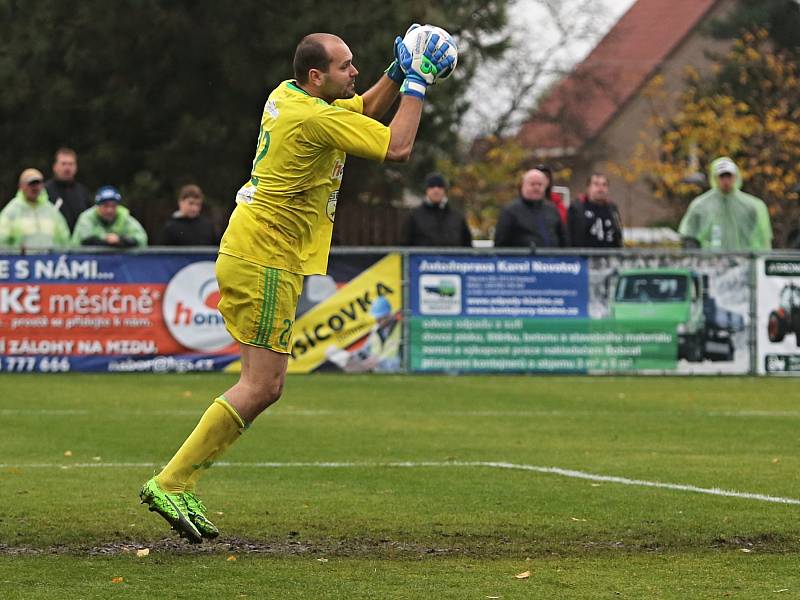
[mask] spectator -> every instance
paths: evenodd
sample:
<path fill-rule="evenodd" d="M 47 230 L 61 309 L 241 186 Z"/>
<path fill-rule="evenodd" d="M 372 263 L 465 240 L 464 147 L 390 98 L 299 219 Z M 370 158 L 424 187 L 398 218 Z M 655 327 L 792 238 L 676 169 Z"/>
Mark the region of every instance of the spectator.
<path fill-rule="evenodd" d="M 544 173 L 547 177 L 548 182 L 545 191 L 545 197 L 552 202 L 558 212 L 563 224 L 567 225 L 567 208 L 561 195 L 553 191 L 553 180 L 552 169 L 547 165 L 541 164 L 535 167 L 538 170 Z"/>
<path fill-rule="evenodd" d="M 66 221 L 57 208 L 50 203 L 44 188 L 44 179 L 42 173 L 36 169 L 28 168 L 21 173 L 18 184 L 18 192 L 0 213 L 0 245 L 24 249 L 41 249 L 69 245 L 70 235 Z"/>
<path fill-rule="evenodd" d="M 73 245 L 94 246 L 108 246 L 118 248 L 126 248 L 147 245 L 147 235 L 141 224 L 132 216 L 127 208 L 121 205 L 122 197 L 118 190 L 112 186 L 104 186 L 99 189 L 95 196 L 95 206 L 84 211 L 78 218 L 72 238 Z"/>
<path fill-rule="evenodd" d="M 623 234 L 620 216 L 618 208 L 609 198 L 609 184 L 607 176 L 601 173 L 593 173 L 588 180 L 586 193 L 579 196 L 576 201 L 569 208 L 568 215 L 569 233 L 572 246 L 577 247 L 610 248 L 623 246 Z"/>
<path fill-rule="evenodd" d="M 712 162 L 710 172 L 711 189 L 693 200 L 679 225 L 679 233 L 689 240 L 689 244 L 699 244 L 700 248 L 729 251 L 771 250 L 772 231 L 767 207 L 762 200 L 741 191 L 742 179 L 740 172 L 733 160 L 727 157 L 720 157 Z"/>
<path fill-rule="evenodd" d="M 91 195 L 85 186 L 75 180 L 78 168 L 76 152 L 70 148 L 62 147 L 56 151 L 52 168 L 53 178 L 47 181 L 45 185 L 50 200 L 63 214 L 71 232 L 74 227 L 79 215 L 85 210 L 92 207 Z"/>
<path fill-rule="evenodd" d="M 178 195 L 178 208 L 166 223 L 163 232 L 162 241 L 163 245 L 182 246 L 203 246 L 218 245 L 219 239 L 211 220 L 201 214 L 204 197 L 202 190 L 197 185 L 189 184 L 180 188 Z"/>
<path fill-rule="evenodd" d="M 495 234 L 495 247 L 563 247 L 568 245 L 566 228 L 553 204 L 545 199 L 545 193 L 548 181 L 546 174 L 536 168 L 524 173 L 520 185 L 520 196 L 504 207 L 497 223 Z"/>
<path fill-rule="evenodd" d="M 409 215 L 405 225 L 404 238 L 406 246 L 441 246 L 454 247 L 463 246 L 470 247 L 472 243 L 472 237 L 464 217 L 461 213 L 450 207 L 447 196 L 447 181 L 440 173 L 432 173 L 426 178 L 425 187 L 425 198 L 422 205 L 413 210 Z"/>

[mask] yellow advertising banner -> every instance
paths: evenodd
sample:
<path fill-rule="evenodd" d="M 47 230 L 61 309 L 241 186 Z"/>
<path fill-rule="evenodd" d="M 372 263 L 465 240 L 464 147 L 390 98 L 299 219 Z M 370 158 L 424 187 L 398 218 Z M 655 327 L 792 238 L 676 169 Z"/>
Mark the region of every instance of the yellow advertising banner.
<path fill-rule="evenodd" d="M 288 373 L 310 373 L 328 360 L 346 371 L 371 370 L 365 366 L 361 368 L 354 368 L 354 363 L 369 365 L 370 361 L 347 353 L 348 348 L 359 340 L 368 336 L 380 342 L 382 337 L 376 334 L 383 323 L 383 330 L 391 329 L 399 334 L 400 328 L 397 317 L 402 311 L 402 278 L 401 255 L 394 253 L 386 256 L 297 319 L 294 325 L 294 344 L 288 366 Z M 390 340 L 383 334 L 384 352 Z M 399 364 L 399 342 L 395 350 Z"/>

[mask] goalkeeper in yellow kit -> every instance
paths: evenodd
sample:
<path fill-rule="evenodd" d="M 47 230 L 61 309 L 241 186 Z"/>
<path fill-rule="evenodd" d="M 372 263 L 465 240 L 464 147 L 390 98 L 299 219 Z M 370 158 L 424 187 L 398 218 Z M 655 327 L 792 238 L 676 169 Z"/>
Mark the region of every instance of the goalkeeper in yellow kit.
<path fill-rule="evenodd" d="M 427 86 L 455 66 L 446 42 L 433 34 L 421 50 L 407 49 L 400 38 L 395 39 L 395 59 L 381 79 L 361 96 L 354 93 L 357 73 L 350 49 L 338 36 L 318 32 L 307 36 L 297 46 L 293 63 L 295 80 L 283 81 L 268 97 L 263 113 L 250 180 L 237 192 L 237 204 L 221 243 L 216 268 L 221 296 L 219 307 L 229 332 L 240 343 L 242 368 L 239 381 L 212 403 L 190 435 L 162 471 L 143 485 L 140 500 L 167 520 L 180 535 L 195 543 L 218 536 L 218 530 L 206 516 L 206 508 L 193 492 L 198 478 L 261 412 L 280 398 L 290 352 L 295 311 L 304 275 L 326 273 L 336 203 L 347 153 L 378 161 L 408 161 L 416 135 Z M 397 112 L 388 127 L 375 120 L 381 118 L 399 94 L 403 94 Z"/>

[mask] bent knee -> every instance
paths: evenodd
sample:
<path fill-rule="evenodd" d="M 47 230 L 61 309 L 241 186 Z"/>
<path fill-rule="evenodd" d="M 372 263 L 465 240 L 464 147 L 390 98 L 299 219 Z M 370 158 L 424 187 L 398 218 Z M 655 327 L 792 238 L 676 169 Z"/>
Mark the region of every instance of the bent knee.
<path fill-rule="evenodd" d="M 276 402 L 281 396 L 284 385 L 284 381 L 282 377 L 281 378 L 267 379 L 257 381 L 252 383 L 253 395 L 258 398 L 258 403 L 265 408 Z"/>

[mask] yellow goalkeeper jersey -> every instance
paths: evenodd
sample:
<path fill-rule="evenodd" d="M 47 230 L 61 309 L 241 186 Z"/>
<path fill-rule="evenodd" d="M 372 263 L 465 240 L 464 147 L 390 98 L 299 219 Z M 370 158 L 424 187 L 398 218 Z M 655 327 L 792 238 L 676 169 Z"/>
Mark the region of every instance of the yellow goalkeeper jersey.
<path fill-rule="evenodd" d="M 323 100 L 309 95 L 292 81 L 284 81 L 269 96 L 262 115 L 260 131 L 250 179 L 237 193 L 236 205 L 220 245 L 220 252 L 262 265 L 305 275 L 326 273 L 336 206 L 346 154 L 383 162 L 389 146 L 390 129 L 379 122 L 363 115 L 363 98 L 359 96 L 329 104 Z"/>

